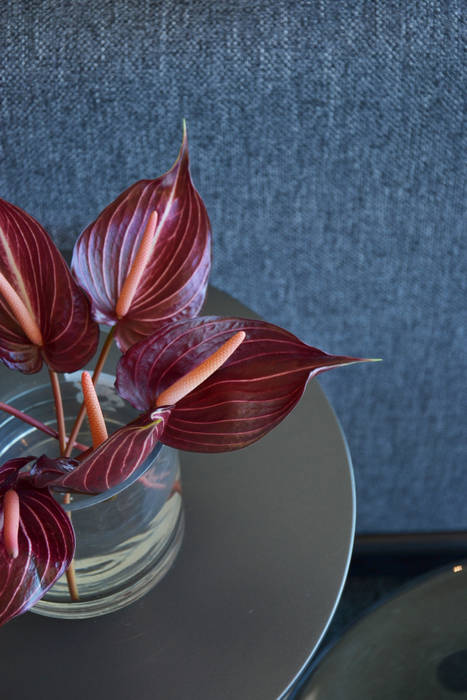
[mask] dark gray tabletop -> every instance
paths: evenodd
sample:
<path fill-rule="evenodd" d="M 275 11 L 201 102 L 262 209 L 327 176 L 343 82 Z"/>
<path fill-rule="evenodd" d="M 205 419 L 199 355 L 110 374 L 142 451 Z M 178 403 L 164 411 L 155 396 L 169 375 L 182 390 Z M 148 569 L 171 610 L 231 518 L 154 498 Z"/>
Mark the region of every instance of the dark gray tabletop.
<path fill-rule="evenodd" d="M 2 697 L 60 700 L 105 700 L 273 700 L 284 693 L 317 646 L 333 614 L 344 583 L 353 541 L 355 517 L 355 495 L 349 455 L 338 422 L 317 382 L 313 380 L 294 412 L 263 440 L 243 450 L 223 455 L 182 454 L 182 475 L 187 529 L 181 551 L 173 568 L 154 590 L 129 608 L 98 619 L 68 622 L 46 618 L 29 613 L 8 623 L 0 632 L 1 678 Z M 211 288 L 206 311 L 210 313 L 254 317 L 250 311 L 226 295 Z"/>

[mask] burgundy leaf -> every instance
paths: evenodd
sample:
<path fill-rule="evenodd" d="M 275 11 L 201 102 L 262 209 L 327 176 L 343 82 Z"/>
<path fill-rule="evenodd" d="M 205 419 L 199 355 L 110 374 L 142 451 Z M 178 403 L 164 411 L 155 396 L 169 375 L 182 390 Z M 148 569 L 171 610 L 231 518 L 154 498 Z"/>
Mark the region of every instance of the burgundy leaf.
<path fill-rule="evenodd" d="M 92 314 L 98 322 L 117 326 L 116 338 L 120 348 L 124 350 L 154 332 L 158 325 L 177 318 L 196 316 L 201 308 L 205 295 L 210 265 L 210 225 L 205 207 L 191 180 L 187 142 L 185 133 L 181 149 L 175 164 L 165 175 L 153 180 L 141 180 L 130 187 L 111 203 L 81 235 L 76 243 L 73 255 L 72 269 L 81 286 L 86 290 L 92 301 Z M 116 305 L 134 259 L 147 223 L 153 210 L 159 215 L 155 235 L 156 241 L 129 310 L 120 320 L 116 313 Z"/>
<path fill-rule="evenodd" d="M 4 463 L 0 467 L 0 492 L 3 492 L 14 486 L 18 478 L 19 472 L 26 464 L 35 459 L 33 456 L 27 456 L 22 458 L 17 458 L 11 459 Z"/>
<path fill-rule="evenodd" d="M 67 474 L 72 472 L 79 463 L 77 460 L 63 457 L 55 458 L 51 458 L 46 455 L 42 455 L 35 461 L 27 475 L 24 478 L 35 488 L 43 488 L 49 485 L 50 482 L 62 477 Z"/>
<path fill-rule="evenodd" d="M 0 200 L 0 271 L 16 292 L 39 327 L 43 341 L 42 348 L 32 342 L 25 334 L 4 298 L 0 294 L 0 358 L 8 367 L 30 373 L 39 371 L 44 359 L 51 369 L 61 372 L 71 372 L 80 368 L 94 355 L 98 341 L 98 325 L 91 319 L 89 303 L 85 295 L 73 279 L 62 256 L 46 232 L 38 222 L 25 212 L 4 200 Z"/>
<path fill-rule="evenodd" d="M 118 430 L 79 463 L 75 460 L 56 459 L 57 469 L 53 470 L 52 460 L 37 461 L 33 471 L 34 485 L 45 485 L 62 489 L 90 493 L 99 493 L 114 487 L 130 477 L 152 451 L 159 440 L 171 410 L 164 407 L 147 413 Z M 59 471 L 65 472 L 57 477 Z M 75 467 L 71 472 L 69 467 Z"/>
<path fill-rule="evenodd" d="M 208 357 L 236 332 L 243 330 L 247 337 L 223 366 L 173 407 L 161 440 L 165 444 L 182 449 L 203 452 L 217 452 L 238 449 L 256 441 L 282 420 L 298 402 L 310 377 L 336 366 L 362 361 L 351 357 L 329 355 L 316 348 L 307 345 L 285 330 L 262 321 L 232 318 L 203 317 L 174 323 L 134 346 L 121 358 L 117 371 L 117 391 L 139 410 L 148 410 L 164 390 Z"/>
<path fill-rule="evenodd" d="M 18 492 L 20 505 L 19 554 L 15 560 L 9 556 L 1 539 L 0 544 L 0 625 L 32 607 L 46 592 L 66 570 L 73 558 L 75 543 L 74 532 L 67 514 L 46 490 L 39 490 L 19 487 Z M 0 505 L 4 502 L 2 494 Z"/>

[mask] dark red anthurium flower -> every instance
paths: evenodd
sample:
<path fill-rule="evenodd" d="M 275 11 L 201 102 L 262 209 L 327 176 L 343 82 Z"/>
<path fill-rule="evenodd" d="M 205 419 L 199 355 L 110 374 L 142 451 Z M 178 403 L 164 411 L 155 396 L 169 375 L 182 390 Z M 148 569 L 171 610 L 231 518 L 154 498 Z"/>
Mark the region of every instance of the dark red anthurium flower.
<path fill-rule="evenodd" d="M 239 449 L 252 443 L 267 433 L 287 415 L 299 400 L 309 379 L 319 373 L 337 366 L 363 361 L 357 358 L 330 355 L 304 343 L 287 331 L 263 321 L 234 318 L 200 317 L 173 323 L 132 347 L 121 359 L 118 366 L 116 386 L 119 394 L 139 410 L 150 410 L 156 403 L 159 396 L 170 386 L 202 362 L 235 333 L 243 331 L 246 337 L 225 364 L 196 388 L 170 407 L 170 413 L 160 440 L 167 445 L 181 449 L 202 452 L 219 452 Z"/>
<path fill-rule="evenodd" d="M 0 625 L 32 607 L 47 591 L 67 569 L 72 560 L 75 547 L 75 538 L 69 517 L 46 489 L 35 488 L 27 474 L 20 474 L 20 470 L 34 457 L 27 457 L 9 460 L 0 467 L 0 521 L 2 525 L 0 540 Z"/>
<path fill-rule="evenodd" d="M 204 203 L 191 182 L 187 140 L 185 130 L 182 146 L 175 164 L 169 171 L 156 179 L 136 182 L 105 208 L 93 223 L 85 229 L 77 241 L 73 253 L 72 270 L 79 283 L 87 292 L 92 302 L 93 317 L 100 323 L 115 326 L 117 343 L 122 350 L 153 333 L 156 327 L 173 319 L 195 316 L 201 308 L 205 295 L 210 267 L 210 225 Z M 141 263 L 138 259 L 142 245 L 146 250 L 143 265 L 125 305 L 121 303 L 121 296 L 127 279 Z"/>
<path fill-rule="evenodd" d="M 77 285 L 60 253 L 44 229 L 35 219 L 19 208 L 10 203 L 0 199 L 0 359 L 9 367 L 27 373 L 38 372 L 44 360 L 51 369 L 58 372 L 72 372 L 82 367 L 94 354 L 97 346 L 99 332 L 97 324 L 91 319 L 89 303 L 84 293 Z"/>
<path fill-rule="evenodd" d="M 44 456 L 38 459 L 31 470 L 31 475 L 34 485 L 41 487 L 48 486 L 63 490 L 90 493 L 100 493 L 116 486 L 132 475 L 157 445 L 170 413 L 169 407 L 151 410 L 115 432 L 96 449 L 84 455 L 81 461 L 66 458 L 50 459 Z"/>

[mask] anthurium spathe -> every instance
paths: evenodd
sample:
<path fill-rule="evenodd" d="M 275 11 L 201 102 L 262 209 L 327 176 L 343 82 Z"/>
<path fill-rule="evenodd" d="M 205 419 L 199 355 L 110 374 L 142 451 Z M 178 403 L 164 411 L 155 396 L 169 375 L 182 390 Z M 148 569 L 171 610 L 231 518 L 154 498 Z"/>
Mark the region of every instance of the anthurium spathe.
<path fill-rule="evenodd" d="M 73 278 L 62 256 L 46 232 L 36 220 L 24 211 L 10 203 L 0 199 L 0 359 L 9 367 L 29 374 L 39 371 L 44 360 L 51 370 L 61 372 L 70 372 L 80 368 L 94 355 L 97 346 L 99 330 L 97 325 L 91 318 L 88 300 Z"/>
<path fill-rule="evenodd" d="M 233 334 L 242 331 L 246 336 L 233 355 L 213 374 L 173 405 L 160 438 L 163 443 L 181 449 L 202 452 L 220 452 L 242 448 L 259 439 L 280 422 L 297 403 L 311 377 L 337 366 L 363 361 L 352 357 L 330 355 L 301 341 L 286 330 L 262 321 L 234 318 L 201 317 L 173 323 L 131 348 L 120 360 L 117 371 L 117 391 L 139 410 L 147 410 L 161 405 L 161 396 L 166 389 L 208 357 Z"/>
<path fill-rule="evenodd" d="M 34 488 L 27 474 L 22 474 L 21 470 L 33 457 L 27 457 L 10 460 L 0 467 L 0 521 L 3 525 L 0 540 L 0 625 L 32 607 L 58 579 L 69 566 L 74 554 L 75 540 L 73 529 L 68 516 L 46 489 Z"/>
<path fill-rule="evenodd" d="M 123 482 L 133 474 L 155 447 L 160 439 L 170 413 L 169 408 L 151 410 L 115 432 L 96 449 L 86 453 L 80 461 L 73 459 L 50 459 L 42 456 L 36 461 L 31 471 L 31 478 L 36 487 L 53 487 L 63 490 L 90 493 L 101 493 Z"/>
<path fill-rule="evenodd" d="M 184 129 L 183 141 L 178 158 L 170 170 L 156 179 L 136 182 L 105 208 L 93 223 L 89 225 L 77 240 L 73 253 L 72 268 L 78 282 L 87 292 L 92 302 L 92 312 L 96 321 L 116 327 L 116 339 L 122 350 L 153 333 L 157 326 L 173 319 L 196 316 L 204 300 L 210 266 L 210 224 L 203 201 L 194 187 L 190 176 L 187 137 Z M 146 250 L 143 269 L 131 291 L 129 303 L 121 304 L 122 291 L 133 273 L 143 239 Z"/>

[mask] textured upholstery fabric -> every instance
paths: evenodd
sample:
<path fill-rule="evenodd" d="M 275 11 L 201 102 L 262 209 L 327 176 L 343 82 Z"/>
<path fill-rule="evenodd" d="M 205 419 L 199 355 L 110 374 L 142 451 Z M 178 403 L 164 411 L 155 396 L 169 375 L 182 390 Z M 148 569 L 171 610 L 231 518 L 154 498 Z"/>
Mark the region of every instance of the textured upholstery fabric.
<path fill-rule="evenodd" d="M 206 202 L 214 230 L 213 282 L 262 314 L 330 352 L 384 357 L 383 364 L 346 368 L 325 376 L 322 381 L 346 432 L 356 472 L 360 530 L 467 528 L 465 425 L 465 320 L 462 316 L 466 275 L 463 224 L 461 0 L 285 0 L 111 1 L 19 0 L 1 3 L 0 194 L 35 214 L 60 244 L 68 244 L 108 201 L 134 180 L 159 174 L 169 168 L 179 149 L 182 116 L 188 120 L 194 180 Z"/>

